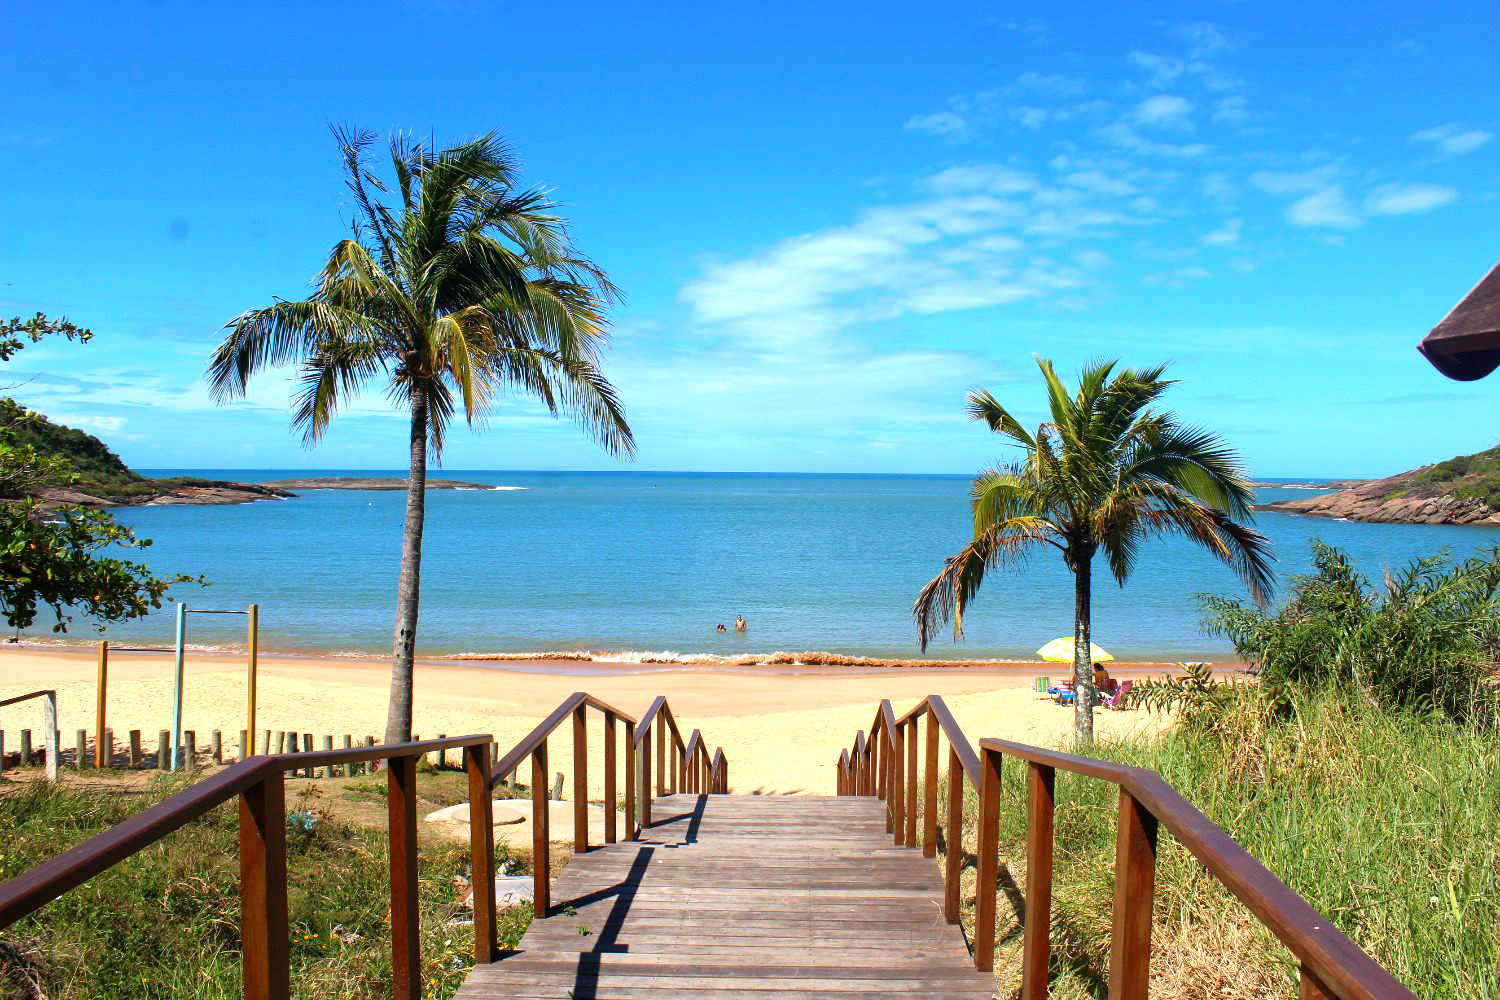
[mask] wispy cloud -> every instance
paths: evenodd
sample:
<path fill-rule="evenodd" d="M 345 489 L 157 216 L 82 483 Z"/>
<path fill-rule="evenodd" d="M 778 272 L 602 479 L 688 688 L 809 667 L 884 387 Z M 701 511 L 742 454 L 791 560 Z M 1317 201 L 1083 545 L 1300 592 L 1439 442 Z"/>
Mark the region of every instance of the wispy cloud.
<path fill-rule="evenodd" d="M 1440 185 L 1423 183 L 1396 183 L 1383 185 L 1373 190 L 1366 200 L 1365 207 L 1368 213 L 1376 215 L 1404 215 L 1426 212 L 1455 201 L 1459 193 L 1452 188 Z"/>
<path fill-rule="evenodd" d="M 1449 123 L 1417 132 L 1411 138 L 1414 142 L 1434 147 L 1439 158 L 1449 158 L 1459 156 L 1481 148 L 1495 138 L 1493 133 L 1482 129 L 1466 128 L 1456 123 Z"/>

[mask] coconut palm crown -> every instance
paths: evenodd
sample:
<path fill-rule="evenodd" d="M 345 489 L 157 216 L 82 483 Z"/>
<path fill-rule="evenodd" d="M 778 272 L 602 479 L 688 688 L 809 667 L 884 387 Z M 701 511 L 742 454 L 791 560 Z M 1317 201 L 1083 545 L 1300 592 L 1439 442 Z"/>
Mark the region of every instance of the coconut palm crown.
<path fill-rule="evenodd" d="M 607 341 L 606 311 L 618 294 L 603 271 L 574 248 L 566 227 L 544 191 L 519 186 L 514 156 L 495 133 L 437 152 L 400 133 L 389 139 L 389 177 L 383 180 L 367 161 L 374 134 L 335 127 L 354 214 L 350 236 L 335 243 L 308 299 L 276 302 L 234 318 L 207 368 L 211 394 L 219 402 L 244 395 L 255 372 L 287 364 L 300 370 L 292 420 L 309 446 L 320 440 L 335 413 L 367 385 L 379 382 L 392 402 L 410 414 L 410 471 L 396 616 L 387 742 L 409 740 L 428 456 L 440 461 L 446 434 L 455 416 L 480 426 L 506 394 L 530 395 L 552 413 L 570 415 L 610 453 L 632 455 L 635 444 L 620 401 L 598 366 Z"/>
<path fill-rule="evenodd" d="M 1194 541 L 1235 570 L 1258 603 L 1265 604 L 1274 584 L 1268 539 L 1243 523 L 1251 519 L 1254 492 L 1234 451 L 1214 433 L 1187 425 L 1152 407 L 1173 382 L 1163 378 L 1165 366 L 1139 370 L 1118 367 L 1118 361 L 1093 362 L 1082 369 L 1076 391 L 1069 393 L 1048 360 L 1037 358 L 1047 393 L 1048 418 L 1031 433 L 987 390 L 968 394 L 968 413 L 1024 452 L 1020 461 L 982 470 L 972 482 L 973 538 L 921 592 L 912 609 L 924 651 L 939 624 L 951 620 L 955 638 L 962 638 L 964 611 L 977 594 L 987 571 L 1011 565 L 1039 547 L 1055 548 L 1075 577 L 1075 739 L 1084 745 L 1092 740 L 1094 687 L 1090 658 L 1092 565 L 1096 554 L 1102 554 L 1115 580 L 1123 586 L 1140 556 L 1143 543 L 1159 535 L 1178 535 Z"/>

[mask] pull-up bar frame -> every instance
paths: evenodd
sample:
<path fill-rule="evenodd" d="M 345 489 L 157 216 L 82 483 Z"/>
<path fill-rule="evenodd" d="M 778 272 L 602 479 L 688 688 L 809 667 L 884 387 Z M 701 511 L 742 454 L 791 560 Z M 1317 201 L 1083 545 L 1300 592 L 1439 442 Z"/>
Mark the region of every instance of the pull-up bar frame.
<path fill-rule="evenodd" d="M 258 654 L 258 604 L 250 604 L 245 610 L 225 609 L 192 609 L 180 602 L 177 607 L 175 654 L 175 680 L 171 758 L 169 769 L 176 772 L 181 751 L 181 723 L 184 681 L 187 614 L 245 615 L 247 619 L 248 647 L 248 690 L 247 733 L 255 733 Z M 103 733 L 102 710 L 98 730 Z M 104 676 L 101 668 L 101 685 Z"/>

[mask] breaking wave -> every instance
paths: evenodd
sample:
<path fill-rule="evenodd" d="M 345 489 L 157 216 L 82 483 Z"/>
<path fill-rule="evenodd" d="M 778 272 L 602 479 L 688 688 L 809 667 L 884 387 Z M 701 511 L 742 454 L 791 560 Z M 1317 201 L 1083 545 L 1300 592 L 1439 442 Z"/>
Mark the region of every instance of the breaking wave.
<path fill-rule="evenodd" d="M 674 651 L 602 650 L 569 650 L 560 651 L 461 653 L 441 658 L 451 660 L 506 662 L 581 662 L 614 664 L 627 663 L 696 666 L 837 666 L 860 667 L 985 667 L 1040 663 L 1040 660 L 1019 658 L 969 659 L 944 659 L 884 658 L 816 651 L 732 654 L 682 653 Z"/>

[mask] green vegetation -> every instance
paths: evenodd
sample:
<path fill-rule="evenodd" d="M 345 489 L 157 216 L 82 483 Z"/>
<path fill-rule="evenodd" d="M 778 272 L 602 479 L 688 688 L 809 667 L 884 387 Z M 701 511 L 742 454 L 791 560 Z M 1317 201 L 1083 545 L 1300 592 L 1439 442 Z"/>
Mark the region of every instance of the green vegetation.
<path fill-rule="evenodd" d="M 1231 639 L 1239 656 L 1258 671 L 1263 682 L 1273 686 L 1292 684 L 1330 685 L 1356 692 L 1387 707 L 1435 708 L 1458 720 L 1494 710 L 1495 663 L 1500 657 L 1500 549 L 1490 549 L 1454 565 L 1443 555 L 1415 560 L 1401 572 L 1387 574 L 1380 589 L 1373 588 L 1343 552 L 1318 542 L 1313 543 L 1314 574 L 1297 579 L 1285 607 L 1273 615 L 1218 597 L 1202 597 L 1208 631 Z"/>
<path fill-rule="evenodd" d="M 76 485 L 79 476 L 72 462 L 72 452 L 84 447 L 74 434 L 97 445 L 82 449 L 98 467 L 108 469 L 106 458 L 125 468 L 98 440 L 53 424 L 20 406 L 13 398 L 0 397 L 0 612 L 9 626 L 18 630 L 32 626 L 41 608 L 50 608 L 54 615 L 54 631 L 66 632 L 72 612 L 80 611 L 101 622 L 137 619 L 159 607 L 170 585 L 192 580 L 185 576 L 157 577 L 146 567 L 111 555 L 120 549 L 143 548 L 150 544 L 100 511 L 67 506 L 45 512 L 35 497 L 43 488 Z M 52 334 L 87 343 L 93 334 L 65 320 L 51 320 L 39 313 L 27 322 L 16 318 L 0 326 L 0 362 L 8 361 L 22 348 Z"/>
<path fill-rule="evenodd" d="M 1255 493 L 1234 451 L 1214 433 L 1180 424 L 1171 414 L 1150 409 L 1174 382 L 1163 378 L 1165 367 L 1117 370 L 1114 360 L 1083 368 L 1076 393 L 1070 394 L 1046 359 L 1037 358 L 1048 395 L 1049 418 L 1032 434 L 986 390 L 968 395 L 969 414 L 1024 452 L 1022 461 L 981 471 L 972 484 L 973 538 L 920 593 L 913 610 L 924 651 L 938 622 L 952 619 L 955 638 L 961 637 L 964 610 L 977 594 L 988 570 L 1016 563 L 1037 547 L 1051 547 L 1061 555 L 1075 581 L 1075 690 L 1075 740 L 1084 746 L 1092 740 L 1094 690 L 1090 658 L 1092 563 L 1101 553 L 1117 583 L 1125 584 L 1144 541 L 1171 533 L 1194 541 L 1238 572 L 1258 601 L 1264 602 L 1272 586 L 1271 556 L 1266 538 L 1240 523 L 1249 519 Z"/>
<path fill-rule="evenodd" d="M 1500 446 L 1473 455 L 1456 457 L 1407 475 L 1401 484 L 1387 493 L 1385 497 L 1430 497 L 1449 495 L 1462 500 L 1479 500 L 1493 507 L 1500 508 Z"/>
<path fill-rule="evenodd" d="M 0 995 L 71 1000 L 116 1000 L 120 998 L 240 998 L 238 812 L 231 803 L 85 883 L 0 934 Z M 385 831 L 339 821 L 316 798 L 290 792 L 288 804 L 288 865 L 292 987 L 295 998 L 377 998 L 389 996 L 389 873 Z M 184 779 L 159 774 L 139 795 L 34 781 L 0 795 L 0 879 L 10 878 L 185 787 Z M 472 965 L 472 932 L 460 901 L 469 881 L 466 846 L 424 843 L 420 856 L 421 947 L 425 996 L 449 997 Z M 530 922 L 529 905 L 501 911 L 501 947 L 514 945 Z M 496 861 L 503 868 L 515 861 L 501 844 Z"/>
<path fill-rule="evenodd" d="M 335 243 L 310 300 L 278 302 L 240 315 L 210 360 L 208 378 L 213 396 L 220 401 L 243 395 L 253 374 L 283 364 L 300 366 L 302 387 L 295 400 L 293 420 L 309 445 L 320 439 L 336 411 L 370 383 L 383 383 L 388 398 L 410 411 L 409 479 L 396 616 L 387 743 L 409 740 L 428 458 L 440 459 L 446 431 L 456 414 L 472 425 L 483 422 L 500 396 L 508 392 L 534 397 L 553 414 L 568 412 L 611 453 L 632 454 L 635 444 L 620 402 L 598 366 L 607 340 L 606 311 L 618 293 L 602 270 L 580 253 L 544 191 L 519 187 L 516 159 L 494 133 L 435 153 L 413 137 L 395 134 L 389 143 L 390 182 L 383 181 L 365 155 L 375 136 L 335 128 L 356 213 L 353 236 Z"/>
<path fill-rule="evenodd" d="M 1285 690 L 1286 698 L 1268 699 L 1255 684 L 1231 688 L 1216 712 L 1186 714 L 1180 727 L 1152 740 L 1095 744 L 1093 756 L 1156 771 L 1420 996 L 1448 1000 L 1495 1000 L 1500 994 L 1500 745 L 1496 723 L 1460 723 L 1434 712 L 1376 707 L 1352 692 L 1303 685 Z M 1297 996 L 1296 969 L 1288 952 L 1195 860 L 1163 833 L 1159 850 L 1152 995 L 1209 1000 Z M 1108 965 L 1116 795 L 1110 785 L 1058 772 L 1052 996 L 1067 999 L 1103 997 Z M 1002 782 L 1002 887 L 1025 885 L 1024 768 L 1005 767 Z M 1021 926 L 1009 892 L 1000 892 L 996 967 L 1005 997 L 1019 974 Z M 978 803 L 971 787 L 967 793 L 965 844 L 973 850 Z M 972 873 L 964 898 L 972 902 Z"/>

